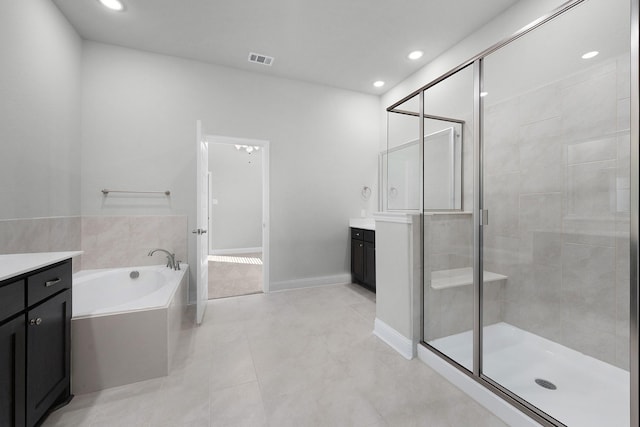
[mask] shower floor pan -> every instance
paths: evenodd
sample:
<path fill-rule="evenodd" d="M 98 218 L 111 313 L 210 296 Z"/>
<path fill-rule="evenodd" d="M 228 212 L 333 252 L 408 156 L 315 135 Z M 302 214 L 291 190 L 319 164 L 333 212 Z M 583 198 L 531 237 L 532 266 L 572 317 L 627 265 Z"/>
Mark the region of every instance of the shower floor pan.
<path fill-rule="evenodd" d="M 590 427 L 613 426 L 629 426 L 629 372 L 503 322 L 488 326 L 483 329 L 484 346 L 483 371 L 486 376 L 568 426 Z M 428 343 L 470 370 L 472 362 L 472 331 L 432 340 Z"/>

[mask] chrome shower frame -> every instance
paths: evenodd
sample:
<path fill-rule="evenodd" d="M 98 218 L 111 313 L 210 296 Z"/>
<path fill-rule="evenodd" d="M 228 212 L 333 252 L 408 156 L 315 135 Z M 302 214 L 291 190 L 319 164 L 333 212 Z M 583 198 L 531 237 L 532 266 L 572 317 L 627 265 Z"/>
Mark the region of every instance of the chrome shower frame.
<path fill-rule="evenodd" d="M 408 95 L 387 108 L 387 113 L 408 114 L 396 108 L 417 95 L 420 100 L 420 116 L 424 117 L 424 92 L 430 88 L 469 66 L 473 66 L 474 78 L 474 140 L 473 203 L 474 281 L 473 372 L 469 371 L 435 348 L 424 342 L 423 346 L 449 363 L 544 426 L 564 426 L 560 422 L 486 376 L 482 372 L 482 271 L 480 267 L 483 261 L 482 244 L 483 235 L 482 224 L 483 211 L 482 198 L 483 137 L 482 132 L 483 121 L 482 106 L 483 100 L 481 96 L 483 63 L 485 57 L 588 0 L 569 0 L 548 14 L 539 18 L 510 36 L 485 50 Z M 640 0 L 630 0 L 631 6 L 630 27 L 631 31 L 630 50 L 631 65 L 630 70 L 631 89 L 630 98 L 631 107 L 630 124 L 630 176 L 631 180 L 630 199 L 630 400 L 630 426 L 640 426 L 640 418 L 638 403 L 640 397 L 639 384 L 639 295 L 639 273 L 640 269 L 639 250 L 639 232 L 640 198 L 639 193 L 640 181 L 640 44 Z M 424 337 L 424 302 L 421 308 L 421 336 Z M 424 120 L 420 120 L 420 135 L 423 135 Z M 424 256 L 424 239 L 421 240 L 421 256 Z M 423 231 L 424 212 L 422 211 L 420 224 Z M 424 298 L 424 289 L 421 289 L 421 298 Z M 419 162 L 423 167 L 423 158 Z M 420 276 L 424 276 L 423 267 Z"/>

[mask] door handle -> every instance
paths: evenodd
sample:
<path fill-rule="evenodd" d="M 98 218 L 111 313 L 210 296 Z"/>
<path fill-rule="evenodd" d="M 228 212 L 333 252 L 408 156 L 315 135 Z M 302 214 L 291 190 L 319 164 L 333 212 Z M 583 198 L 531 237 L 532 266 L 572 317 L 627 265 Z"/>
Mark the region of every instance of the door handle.
<path fill-rule="evenodd" d="M 208 233 L 206 229 L 202 229 L 199 228 L 197 229 L 192 230 L 193 235 L 194 234 L 196 234 L 200 235 Z"/>

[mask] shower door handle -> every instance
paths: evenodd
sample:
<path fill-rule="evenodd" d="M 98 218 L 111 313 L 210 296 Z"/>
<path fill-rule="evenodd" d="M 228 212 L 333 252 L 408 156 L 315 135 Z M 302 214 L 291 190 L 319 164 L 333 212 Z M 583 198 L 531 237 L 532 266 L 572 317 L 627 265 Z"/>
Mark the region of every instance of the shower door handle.
<path fill-rule="evenodd" d="M 480 226 L 485 226 L 489 224 L 488 219 L 488 210 L 484 209 L 481 209 L 480 212 Z"/>

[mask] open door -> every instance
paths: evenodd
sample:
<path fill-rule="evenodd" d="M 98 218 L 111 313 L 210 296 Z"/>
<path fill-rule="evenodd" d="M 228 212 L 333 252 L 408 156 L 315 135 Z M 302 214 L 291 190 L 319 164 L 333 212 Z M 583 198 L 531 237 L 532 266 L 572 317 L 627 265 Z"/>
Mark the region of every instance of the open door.
<path fill-rule="evenodd" d="M 196 155 L 197 165 L 196 169 L 197 177 L 196 192 L 197 190 L 196 202 L 197 206 L 196 221 L 196 228 L 192 231 L 196 236 L 196 263 L 197 299 L 196 320 L 197 324 L 201 324 L 204 316 L 208 299 L 208 255 L 209 251 L 208 244 L 209 240 L 207 235 L 208 219 L 208 143 L 202 132 L 201 121 L 197 121 Z"/>
<path fill-rule="evenodd" d="M 269 218 L 270 207 L 269 203 L 270 181 L 270 171 L 269 166 L 270 158 L 269 141 L 208 134 L 202 137 L 210 144 L 213 151 L 210 154 L 212 161 L 211 169 L 216 169 L 216 156 L 218 153 L 215 148 L 224 145 L 231 147 L 235 146 L 236 150 L 240 150 L 240 147 L 253 147 L 253 157 L 261 156 L 262 203 L 261 208 L 262 213 L 261 224 L 262 230 L 261 243 L 262 281 L 262 290 L 265 294 L 270 292 L 269 273 L 269 241 L 270 237 Z M 214 224 L 211 219 L 216 218 L 216 206 L 209 205 L 211 214 L 209 225 L 210 229 L 209 234 L 209 240 L 210 248 L 215 248 L 214 239 L 220 239 L 215 235 L 211 236 L 211 233 L 215 233 Z M 216 297 L 213 282 L 217 279 L 214 264 L 212 264 L 212 289 L 208 291 L 214 299 Z M 213 190 L 214 186 L 213 181 L 209 181 L 213 194 L 210 198 L 219 198 L 215 195 L 217 190 Z M 214 253 L 212 251 L 211 255 L 222 255 L 222 252 Z M 219 171 L 212 171 L 214 174 Z"/>

